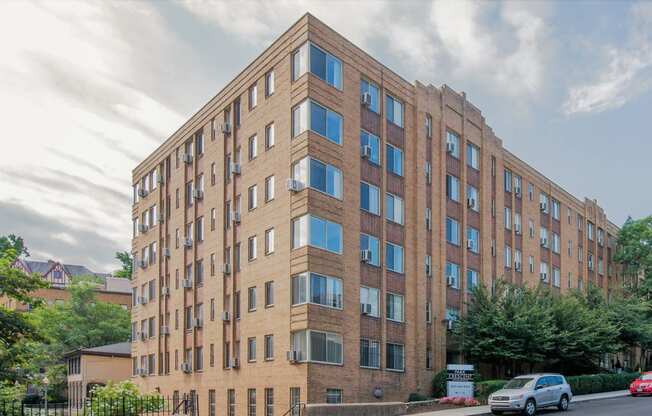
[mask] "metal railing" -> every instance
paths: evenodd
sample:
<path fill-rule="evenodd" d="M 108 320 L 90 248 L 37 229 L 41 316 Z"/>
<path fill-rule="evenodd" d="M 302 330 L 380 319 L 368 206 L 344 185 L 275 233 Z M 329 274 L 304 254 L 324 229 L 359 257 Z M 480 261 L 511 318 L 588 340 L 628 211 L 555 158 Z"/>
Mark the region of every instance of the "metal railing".
<path fill-rule="evenodd" d="M 182 416 L 198 416 L 198 395 L 188 395 L 181 397 L 167 397 L 161 396 L 138 398 L 126 396 L 106 399 L 101 399 L 90 397 L 84 400 L 69 402 L 52 402 L 28 403 L 17 401 L 0 401 L 0 416 Z"/>
<path fill-rule="evenodd" d="M 280 416 L 301 416 L 305 414 L 306 403 L 300 402 L 293 405 L 282 415 Z"/>

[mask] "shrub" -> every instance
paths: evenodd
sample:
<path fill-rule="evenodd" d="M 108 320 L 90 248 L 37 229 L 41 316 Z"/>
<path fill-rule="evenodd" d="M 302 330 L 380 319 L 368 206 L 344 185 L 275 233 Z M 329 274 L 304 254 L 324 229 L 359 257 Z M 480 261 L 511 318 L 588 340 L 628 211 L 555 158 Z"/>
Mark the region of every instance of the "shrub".
<path fill-rule="evenodd" d="M 433 397 L 443 397 L 447 395 L 447 371 L 448 370 L 444 369 L 435 374 L 433 378 Z"/>
<path fill-rule="evenodd" d="M 164 410 L 164 399 L 159 394 L 141 394 L 136 384 L 129 380 L 116 383 L 109 382 L 106 386 L 97 386 L 92 390 L 91 394 L 93 398 L 90 409 L 85 409 L 85 411 L 94 416 L 137 416 L 146 413 L 158 412 Z"/>
<path fill-rule="evenodd" d="M 507 381 L 508 380 L 486 380 L 475 384 L 475 396 L 482 402 L 487 402 L 489 395 L 503 388 Z"/>
<path fill-rule="evenodd" d="M 467 398 L 464 403 L 465 406 L 479 406 L 479 401 L 473 398 Z"/>
<path fill-rule="evenodd" d="M 409 394 L 408 402 L 414 402 L 425 401 L 429 399 L 429 398 L 424 395 L 420 393 L 413 393 L 415 392 Z"/>
<path fill-rule="evenodd" d="M 566 378 L 571 388 L 574 395 L 589 394 L 613 391 L 624 390 L 628 388 L 632 381 L 636 379 L 639 375 L 638 373 L 620 373 L 618 374 L 612 373 L 610 374 L 582 375 L 578 376 L 571 376 Z"/>

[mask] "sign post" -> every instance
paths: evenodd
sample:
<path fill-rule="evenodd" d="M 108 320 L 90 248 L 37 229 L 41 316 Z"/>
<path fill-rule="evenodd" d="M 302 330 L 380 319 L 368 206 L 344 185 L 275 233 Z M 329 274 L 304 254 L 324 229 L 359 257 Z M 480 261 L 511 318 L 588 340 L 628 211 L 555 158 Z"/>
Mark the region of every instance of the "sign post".
<path fill-rule="evenodd" d="M 457 397 L 474 398 L 474 385 L 473 381 L 474 373 L 474 365 L 454 364 L 449 364 L 447 367 L 447 397 Z"/>

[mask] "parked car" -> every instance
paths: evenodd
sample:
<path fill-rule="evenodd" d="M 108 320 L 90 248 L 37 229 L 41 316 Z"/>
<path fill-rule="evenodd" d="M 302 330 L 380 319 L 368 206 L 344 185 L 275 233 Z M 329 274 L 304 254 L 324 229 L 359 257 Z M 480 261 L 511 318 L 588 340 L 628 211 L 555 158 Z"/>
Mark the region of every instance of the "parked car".
<path fill-rule="evenodd" d="M 645 372 L 640 375 L 637 379 L 633 381 L 629 387 L 629 390 L 632 396 L 635 396 L 652 394 L 652 372 Z"/>
<path fill-rule="evenodd" d="M 536 414 L 537 409 L 556 406 L 560 411 L 566 411 L 573 396 L 570 386 L 562 375 L 558 374 L 531 374 L 517 377 L 509 381 L 502 389 L 497 391 L 490 395 L 488 400 L 490 408 L 493 414 L 498 415 L 508 412 L 519 412 L 526 416 L 532 416 Z"/>

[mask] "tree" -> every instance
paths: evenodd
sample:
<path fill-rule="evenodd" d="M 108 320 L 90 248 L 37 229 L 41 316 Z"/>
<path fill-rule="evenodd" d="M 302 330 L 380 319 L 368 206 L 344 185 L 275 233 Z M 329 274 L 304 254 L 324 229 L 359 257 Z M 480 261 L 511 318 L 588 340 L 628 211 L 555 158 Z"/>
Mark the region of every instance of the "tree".
<path fill-rule="evenodd" d="M 614 259 L 620 265 L 625 276 L 629 278 L 633 283 L 633 289 L 648 299 L 652 299 L 652 216 L 648 216 L 638 220 L 634 220 L 630 217 L 626 221 L 618 234 L 617 248 Z M 639 286 L 638 280 L 641 276 L 643 278 Z"/>
<path fill-rule="evenodd" d="M 133 259 L 131 255 L 126 251 L 121 252 L 116 252 L 116 259 L 119 260 L 122 265 L 121 269 L 117 270 L 114 274 L 114 276 L 124 278 L 131 280 L 133 271 Z"/>
<path fill-rule="evenodd" d="M 165 407 L 164 397 L 157 393 L 141 393 L 135 383 L 129 379 L 118 383 L 109 382 L 106 386 L 96 386 L 92 391 L 93 400 L 90 405 L 91 406 L 90 413 L 99 416 L 135 416 L 150 413 L 157 413 L 163 411 Z"/>

